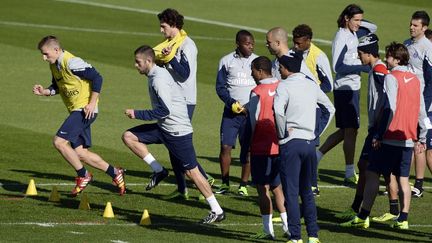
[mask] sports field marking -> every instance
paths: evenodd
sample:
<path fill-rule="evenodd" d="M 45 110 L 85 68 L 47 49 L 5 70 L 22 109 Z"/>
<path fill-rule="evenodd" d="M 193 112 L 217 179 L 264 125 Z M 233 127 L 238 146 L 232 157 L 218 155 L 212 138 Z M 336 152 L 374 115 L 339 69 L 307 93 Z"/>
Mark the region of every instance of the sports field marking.
<path fill-rule="evenodd" d="M 51 186 L 75 186 L 75 184 L 73 183 L 37 183 L 36 181 L 36 186 L 42 186 L 40 187 Z M 334 189 L 352 189 L 352 188 L 341 185 L 319 185 L 319 188 Z M 21 187 L 26 186 L 26 184 L 12 183 L 0 183 L 0 187 L 4 186 L 9 187 Z M 127 183 L 127 186 L 135 187 L 135 186 L 139 187 L 143 186 L 147 186 L 147 183 Z M 161 183 L 157 185 L 159 186 L 170 187 L 174 187 L 178 186 L 176 184 L 166 183 Z M 239 184 L 231 184 L 230 187 L 233 188 L 238 188 Z M 432 186 L 423 186 L 424 189 L 432 189 Z M 385 189 L 385 186 L 380 186 L 381 189 Z M 214 186 L 217 187 L 217 185 Z"/>
<path fill-rule="evenodd" d="M 158 15 L 159 11 L 157 11 L 146 9 L 140 9 L 123 6 L 117 5 L 99 3 L 86 1 L 76 0 L 55 0 L 55 1 L 71 3 L 78 4 L 87 5 L 97 7 L 112 9 L 136 12 L 154 15 Z M 245 29 L 261 33 L 267 33 L 267 29 L 258 28 L 254 27 L 229 23 L 218 21 L 204 19 L 188 16 L 184 16 L 185 19 L 190 21 L 214 25 L 226 27 L 238 29 Z M 317 38 L 313 38 L 314 42 L 323 44 L 327 45 L 331 45 L 333 41 Z M 292 34 L 288 34 L 289 37 L 292 37 Z"/>
<path fill-rule="evenodd" d="M 8 226 L 25 225 L 45 227 L 50 227 L 73 226 L 102 226 L 107 227 L 105 226 L 120 227 L 128 227 L 141 226 L 137 223 L 115 223 L 93 222 L 0 222 L 0 225 Z M 211 226 L 224 227 L 252 226 L 262 227 L 262 222 L 254 223 L 244 223 L 240 222 L 238 223 L 218 223 Z M 409 228 L 432 228 L 432 224 L 412 224 Z M 178 224 L 162 223 L 153 222 L 152 225 L 155 226 L 178 226 Z M 329 227 L 340 227 L 338 223 L 331 223 L 325 222 L 327 223 L 319 223 L 319 225 Z M 389 226 L 385 224 L 376 224 L 372 227 L 377 228 L 388 228 Z M 281 223 L 273 223 L 277 226 L 281 226 Z"/>
<path fill-rule="evenodd" d="M 124 35 L 143 36 L 162 37 L 161 33 L 137 32 L 125 31 L 105 29 L 86 28 L 76 27 L 64 26 L 56 25 L 38 24 L 21 22 L 7 21 L 0 21 L 0 24 L 3 25 L 21 27 L 26 27 L 46 29 L 52 29 L 63 30 L 74 31 L 85 32 L 96 33 L 113 34 Z M 204 36 L 194 36 L 190 36 L 195 39 L 208 40 L 226 41 L 233 42 L 232 38 L 224 38 Z"/>

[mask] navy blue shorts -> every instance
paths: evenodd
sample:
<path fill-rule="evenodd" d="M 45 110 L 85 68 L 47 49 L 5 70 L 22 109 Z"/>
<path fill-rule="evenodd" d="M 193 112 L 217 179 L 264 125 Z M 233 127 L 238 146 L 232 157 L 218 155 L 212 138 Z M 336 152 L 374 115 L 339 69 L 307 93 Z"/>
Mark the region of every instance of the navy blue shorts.
<path fill-rule="evenodd" d="M 368 170 L 373 171 L 377 173 L 388 177 L 391 173 L 396 176 L 401 177 L 408 177 L 410 173 L 410 168 L 413 150 L 413 148 L 409 147 L 402 147 L 394 146 L 386 144 L 381 144 L 381 147 L 377 150 L 371 150 L 369 157 L 369 161 Z"/>
<path fill-rule="evenodd" d="M 76 148 L 82 145 L 84 148 L 88 148 L 92 146 L 91 139 L 91 124 L 96 120 L 97 114 L 94 114 L 94 117 L 90 119 L 85 119 L 85 115 L 84 111 L 72 111 L 61 126 L 57 131 L 56 136 L 60 137 L 70 142 L 72 148 Z"/>
<path fill-rule="evenodd" d="M 432 129 L 428 129 L 430 130 L 427 130 L 426 139 L 426 149 L 428 150 L 432 149 Z M 432 122 L 432 112 L 428 112 L 427 115 L 430 121 Z"/>
<path fill-rule="evenodd" d="M 251 170 L 252 182 L 258 185 L 269 185 L 273 187 L 276 187 L 280 185 L 280 177 L 279 173 L 280 169 L 280 160 L 278 156 L 255 155 L 251 155 Z"/>
<path fill-rule="evenodd" d="M 336 111 L 335 110 L 336 128 L 359 128 L 360 124 L 360 106 L 359 108 L 360 91 L 356 90 L 334 90 L 334 103 Z"/>
<path fill-rule="evenodd" d="M 128 130 L 136 136 L 137 136 L 140 142 L 146 144 L 164 144 L 168 150 L 170 154 L 170 158 L 173 164 L 177 164 L 181 167 L 183 171 L 194 169 L 198 164 L 196 158 L 196 154 L 193 145 L 192 133 L 182 136 L 173 136 L 164 131 L 155 123 L 151 124 L 145 124 L 134 127 Z"/>
<path fill-rule="evenodd" d="M 371 149 L 372 151 L 372 146 L 373 134 L 369 132 L 366 138 L 365 139 L 362 150 L 360 156 L 360 160 L 364 160 L 369 161 L 369 156 Z"/>
<path fill-rule="evenodd" d="M 237 137 L 238 137 L 241 149 L 248 149 L 247 146 L 248 140 L 247 142 L 245 138 L 246 130 L 246 126 L 247 116 L 243 114 L 235 114 L 230 110 L 228 108 L 224 108 L 224 110 L 220 130 L 220 137 L 221 145 L 226 145 L 231 146 L 235 149 L 236 141 Z M 241 159 L 241 163 L 245 163 L 248 162 L 244 159 Z M 245 151 L 241 151 L 240 154 L 245 154 Z"/>

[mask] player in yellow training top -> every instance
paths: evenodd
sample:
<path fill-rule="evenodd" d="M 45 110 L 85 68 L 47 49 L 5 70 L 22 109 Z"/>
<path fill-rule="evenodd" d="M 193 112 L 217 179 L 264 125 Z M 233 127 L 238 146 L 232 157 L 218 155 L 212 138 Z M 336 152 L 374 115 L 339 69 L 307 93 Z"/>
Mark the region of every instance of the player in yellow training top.
<path fill-rule="evenodd" d="M 113 178 L 113 184 L 119 188 L 120 196 L 126 192 L 126 186 L 124 180 L 124 170 L 121 168 L 116 168 L 109 164 L 97 154 L 89 151 L 88 149 L 91 145 L 91 124 L 95 121 L 98 111 L 98 98 L 100 93 L 103 80 L 100 74 L 89 64 L 80 58 L 62 49 L 59 40 L 54 36 L 46 36 L 39 42 L 38 47 L 43 56 L 43 60 L 48 62 L 52 75 L 52 84 L 46 88 L 39 84 L 33 86 L 33 94 L 40 96 L 52 96 L 59 93 L 69 112 L 68 116 L 57 132 L 53 140 L 53 145 L 61 154 L 65 159 L 77 172 L 76 185 L 71 192 L 72 196 L 76 196 L 85 189 L 88 184 L 93 178 L 92 174 L 83 165 L 82 161 L 91 166 L 104 171 Z"/>

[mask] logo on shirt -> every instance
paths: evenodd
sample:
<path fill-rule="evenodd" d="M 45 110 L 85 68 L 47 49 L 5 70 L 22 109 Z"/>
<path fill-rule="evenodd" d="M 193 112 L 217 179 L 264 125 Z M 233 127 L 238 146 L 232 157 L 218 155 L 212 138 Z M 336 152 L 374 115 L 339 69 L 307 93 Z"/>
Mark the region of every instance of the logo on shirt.
<path fill-rule="evenodd" d="M 407 83 L 411 81 L 414 77 L 408 78 L 408 80 L 405 76 L 404 78 L 404 82 Z"/>
<path fill-rule="evenodd" d="M 268 90 L 268 95 L 272 97 L 273 96 L 277 93 L 274 91 Z"/>

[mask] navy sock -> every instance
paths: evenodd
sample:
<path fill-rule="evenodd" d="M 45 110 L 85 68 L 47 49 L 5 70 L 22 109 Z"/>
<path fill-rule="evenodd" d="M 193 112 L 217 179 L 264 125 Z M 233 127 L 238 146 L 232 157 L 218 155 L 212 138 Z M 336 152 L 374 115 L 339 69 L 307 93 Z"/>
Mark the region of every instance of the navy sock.
<path fill-rule="evenodd" d="M 363 220 L 367 220 L 365 219 L 370 215 L 370 211 L 366 210 L 362 208 L 361 207 L 360 213 L 359 211 L 358 217 Z"/>
<path fill-rule="evenodd" d="M 394 215 L 398 215 L 399 213 L 399 204 L 398 199 L 394 200 L 389 200 L 390 209 L 390 213 Z"/>
<path fill-rule="evenodd" d="M 408 213 L 402 212 L 401 211 L 397 220 L 399 222 L 407 221 L 408 215 Z"/>
<path fill-rule="evenodd" d="M 222 176 L 222 183 L 228 185 L 229 187 L 229 176 Z"/>
<path fill-rule="evenodd" d="M 355 211 L 353 212 L 359 213 L 360 207 L 363 200 L 363 195 L 355 195 L 355 197 L 353 202 L 351 206 L 351 208 Z"/>
<path fill-rule="evenodd" d="M 242 186 L 246 187 L 248 183 L 249 182 L 245 182 L 241 181 L 239 186 L 242 187 Z"/>
<path fill-rule="evenodd" d="M 105 173 L 112 177 L 114 179 L 116 176 L 115 172 L 115 168 L 111 165 L 110 164 L 108 168 L 105 172 Z"/>
<path fill-rule="evenodd" d="M 86 171 L 85 167 L 80 168 L 82 169 L 76 170 L 78 177 L 85 177 L 86 175 L 87 169 Z"/>
<path fill-rule="evenodd" d="M 421 179 L 416 178 L 415 181 L 414 187 L 418 188 L 422 188 L 423 184 L 423 180 L 425 180 L 423 178 Z"/>

